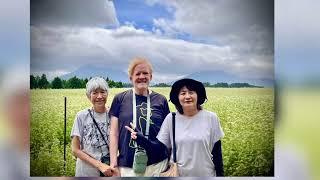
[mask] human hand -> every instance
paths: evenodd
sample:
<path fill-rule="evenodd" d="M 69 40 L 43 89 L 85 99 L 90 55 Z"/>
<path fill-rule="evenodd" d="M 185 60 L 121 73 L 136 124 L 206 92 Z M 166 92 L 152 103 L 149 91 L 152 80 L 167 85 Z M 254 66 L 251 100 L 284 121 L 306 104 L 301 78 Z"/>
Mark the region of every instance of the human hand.
<path fill-rule="evenodd" d="M 131 132 L 131 138 L 135 140 L 136 138 L 137 140 L 137 132 L 133 129 L 127 126 L 125 126 L 126 129 Z M 131 122 L 130 121 L 130 126 L 133 127 L 133 123 Z"/>
<path fill-rule="evenodd" d="M 115 176 L 120 177 L 121 176 L 119 167 L 113 167 L 113 175 L 111 176 Z"/>
<path fill-rule="evenodd" d="M 100 172 L 101 171 L 105 176 L 109 177 L 113 176 L 114 172 L 114 168 L 113 168 L 110 166 L 106 164 L 102 163 L 101 162 L 98 168 Z"/>

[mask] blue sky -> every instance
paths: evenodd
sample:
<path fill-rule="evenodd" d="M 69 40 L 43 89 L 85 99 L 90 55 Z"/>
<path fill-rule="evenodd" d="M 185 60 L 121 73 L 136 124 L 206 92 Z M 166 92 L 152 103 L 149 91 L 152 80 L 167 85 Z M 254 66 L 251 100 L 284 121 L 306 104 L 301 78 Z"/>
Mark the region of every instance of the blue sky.
<path fill-rule="evenodd" d="M 149 4 L 142 0 L 118 0 L 114 2 L 115 7 L 117 14 L 117 18 L 121 26 L 125 25 L 130 24 L 136 28 L 141 29 L 152 32 L 154 27 L 154 19 L 158 19 L 161 18 L 169 20 L 174 20 L 174 14 L 172 8 L 171 10 L 167 7 L 158 3 L 153 4 Z M 206 39 L 197 38 L 193 38 L 191 34 L 184 32 L 180 31 L 180 32 L 174 35 L 174 38 L 188 41 L 192 42 L 196 42 L 207 43 Z"/>
<path fill-rule="evenodd" d="M 133 23 L 135 27 L 143 29 L 149 31 L 151 31 L 153 26 L 153 19 L 158 18 L 165 18 L 172 19 L 172 14 L 169 13 L 164 6 L 161 6 L 157 4 L 151 5 L 146 4 L 144 1 L 134 1 L 116 0 L 118 1 L 114 1 L 115 8 L 117 13 L 117 17 L 121 25 L 125 25 L 125 23 Z"/>

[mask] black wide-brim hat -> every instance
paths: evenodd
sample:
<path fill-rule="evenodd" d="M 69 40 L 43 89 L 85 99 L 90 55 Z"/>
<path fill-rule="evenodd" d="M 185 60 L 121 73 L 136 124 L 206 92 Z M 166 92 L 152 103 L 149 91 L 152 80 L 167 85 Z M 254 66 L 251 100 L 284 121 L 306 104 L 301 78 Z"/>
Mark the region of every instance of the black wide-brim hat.
<path fill-rule="evenodd" d="M 188 87 L 197 92 L 197 94 L 198 100 L 197 98 L 198 104 L 202 105 L 205 101 L 207 98 L 205 89 L 204 85 L 200 82 L 193 79 L 185 78 L 183 79 L 177 80 L 172 86 L 170 93 L 170 100 L 173 104 L 177 105 L 181 104 L 179 102 L 179 98 L 178 98 L 180 90 L 185 86 Z"/>

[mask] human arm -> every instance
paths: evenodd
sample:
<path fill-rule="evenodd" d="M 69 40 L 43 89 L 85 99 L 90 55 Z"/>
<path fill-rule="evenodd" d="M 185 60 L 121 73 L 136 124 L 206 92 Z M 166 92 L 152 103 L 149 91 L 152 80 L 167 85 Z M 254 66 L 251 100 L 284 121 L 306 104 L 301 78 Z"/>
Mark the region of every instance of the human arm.
<path fill-rule="evenodd" d="M 221 140 L 218 140 L 214 145 L 212 152 L 211 151 L 212 156 L 212 160 L 215 166 L 216 174 L 216 176 L 224 176 L 223 161 L 222 155 Z"/>
<path fill-rule="evenodd" d="M 148 139 L 143 135 L 141 131 L 137 130 L 135 130 L 127 126 L 125 126 L 126 129 L 131 132 L 131 138 L 136 141 L 137 145 L 141 146 L 142 147 L 146 150 L 148 157 L 149 157 L 153 156 L 151 164 L 154 163 L 159 162 L 164 159 L 168 157 L 168 151 L 166 146 L 156 138 L 153 140 Z M 130 123 L 131 125 L 132 128 L 132 123 Z"/>
<path fill-rule="evenodd" d="M 113 168 L 112 168 L 108 165 L 101 162 L 90 156 L 86 153 L 81 150 L 80 147 L 80 141 L 78 136 L 74 136 L 73 135 L 71 144 L 72 154 L 82 160 L 101 171 L 104 175 L 108 176 L 112 176 L 112 174 Z"/>
<path fill-rule="evenodd" d="M 149 140 L 150 139 L 145 138 L 141 131 L 137 130 L 135 130 L 129 127 L 130 126 L 125 126 L 126 129 L 131 132 L 131 138 L 136 141 L 138 145 L 142 147 L 147 151 L 149 150 L 150 151 L 153 149 L 163 149 L 163 147 L 166 148 L 164 144 L 162 143 L 157 139 L 153 141 Z M 130 121 L 130 125 L 132 126 L 132 124 Z"/>
<path fill-rule="evenodd" d="M 118 118 L 114 116 L 111 116 L 110 133 L 110 165 L 113 169 L 114 167 L 114 176 L 120 176 L 120 173 L 117 162 L 118 144 L 119 133 L 118 122 Z"/>

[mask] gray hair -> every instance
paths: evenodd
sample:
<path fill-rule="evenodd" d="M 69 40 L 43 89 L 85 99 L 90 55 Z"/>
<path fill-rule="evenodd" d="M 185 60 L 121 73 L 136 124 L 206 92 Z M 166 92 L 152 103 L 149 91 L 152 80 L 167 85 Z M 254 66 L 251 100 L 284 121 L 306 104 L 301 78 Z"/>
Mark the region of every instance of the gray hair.
<path fill-rule="evenodd" d="M 104 90 L 108 92 L 109 94 L 109 89 L 108 84 L 103 78 L 99 77 L 94 77 L 88 81 L 86 85 L 86 94 L 89 99 L 90 97 L 91 92 L 95 91 L 96 89 L 100 89 L 99 88 Z"/>

